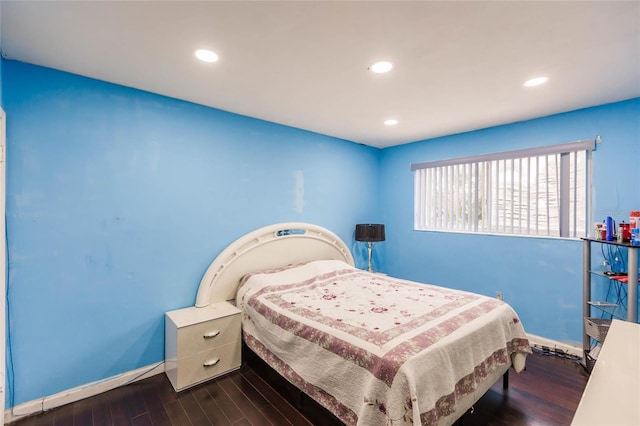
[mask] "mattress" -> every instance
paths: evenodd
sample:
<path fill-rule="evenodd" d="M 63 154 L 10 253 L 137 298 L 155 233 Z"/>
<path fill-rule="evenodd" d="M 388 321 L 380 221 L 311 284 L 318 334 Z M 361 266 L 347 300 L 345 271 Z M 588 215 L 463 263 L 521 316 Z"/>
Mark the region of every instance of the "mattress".
<path fill-rule="evenodd" d="M 515 311 L 502 301 L 472 293 L 398 279 L 357 269 L 341 261 L 316 261 L 248 274 L 241 280 L 236 301 L 243 314 L 243 336 L 247 345 L 284 377 L 334 414 L 347 425 L 451 424 L 511 366 L 518 372 L 524 368 L 526 356 L 531 350 L 524 329 Z"/>

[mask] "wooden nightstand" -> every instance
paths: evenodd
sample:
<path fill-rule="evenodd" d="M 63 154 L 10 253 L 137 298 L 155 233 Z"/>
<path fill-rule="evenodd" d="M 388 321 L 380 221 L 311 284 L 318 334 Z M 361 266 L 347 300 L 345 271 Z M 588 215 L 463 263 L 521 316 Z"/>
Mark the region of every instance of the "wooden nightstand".
<path fill-rule="evenodd" d="M 175 390 L 179 391 L 210 379 L 240 368 L 241 364 L 241 311 L 227 302 L 220 302 L 201 308 L 192 307 L 166 312 L 165 331 L 165 367 L 166 373 Z"/>

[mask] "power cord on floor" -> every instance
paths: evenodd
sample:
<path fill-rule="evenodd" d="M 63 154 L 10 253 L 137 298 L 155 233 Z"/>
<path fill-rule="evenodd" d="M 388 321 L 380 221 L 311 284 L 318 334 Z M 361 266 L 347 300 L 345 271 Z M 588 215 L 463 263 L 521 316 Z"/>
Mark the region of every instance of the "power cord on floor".
<path fill-rule="evenodd" d="M 568 353 L 568 352 L 558 348 L 552 348 L 547 346 L 541 345 L 532 344 L 531 347 L 533 353 L 546 356 L 555 356 L 572 360 L 577 361 L 581 361 L 582 357 Z"/>

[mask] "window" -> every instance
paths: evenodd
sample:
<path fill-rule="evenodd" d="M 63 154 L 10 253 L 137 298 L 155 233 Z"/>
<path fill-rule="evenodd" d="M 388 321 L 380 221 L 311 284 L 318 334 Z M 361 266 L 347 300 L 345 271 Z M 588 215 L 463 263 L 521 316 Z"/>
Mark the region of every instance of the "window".
<path fill-rule="evenodd" d="M 590 168 L 591 152 L 595 147 L 594 139 L 557 145 L 456 159 L 414 164 L 410 165 L 414 173 L 415 214 L 414 225 L 415 230 L 433 230 L 518 235 L 565 237 L 585 237 L 588 232 L 590 196 Z"/>

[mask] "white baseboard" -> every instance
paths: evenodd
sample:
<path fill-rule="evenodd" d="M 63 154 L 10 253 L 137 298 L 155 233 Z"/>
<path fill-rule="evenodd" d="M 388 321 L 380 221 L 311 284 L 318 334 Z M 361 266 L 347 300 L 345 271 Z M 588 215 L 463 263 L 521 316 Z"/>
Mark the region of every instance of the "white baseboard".
<path fill-rule="evenodd" d="M 5 409 L 4 418 L 5 423 L 9 423 L 30 415 L 34 415 L 47 410 L 103 393 L 121 386 L 147 378 L 165 371 L 165 361 L 127 372 L 101 380 L 90 383 L 66 390 L 56 394 L 20 404 L 6 410 Z"/>
<path fill-rule="evenodd" d="M 527 333 L 527 336 L 531 345 L 540 348 L 559 349 L 568 354 L 573 355 L 579 357 L 583 357 L 583 350 L 581 346 L 574 344 L 564 343 L 549 339 L 539 336 Z"/>

